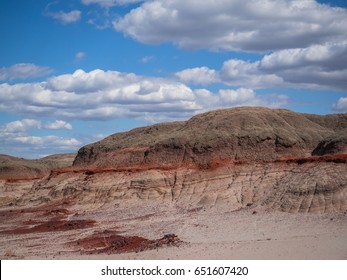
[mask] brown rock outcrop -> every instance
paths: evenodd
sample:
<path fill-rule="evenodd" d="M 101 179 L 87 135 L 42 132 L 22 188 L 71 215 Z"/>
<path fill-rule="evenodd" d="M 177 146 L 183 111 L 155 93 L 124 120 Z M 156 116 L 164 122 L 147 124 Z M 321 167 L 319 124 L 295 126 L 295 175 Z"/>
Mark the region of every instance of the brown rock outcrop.
<path fill-rule="evenodd" d="M 347 131 L 343 131 L 342 133 L 337 133 L 320 142 L 317 147 L 316 147 L 312 153 L 314 155 L 320 155 L 333 154 L 342 153 L 346 154 L 347 152 Z"/>

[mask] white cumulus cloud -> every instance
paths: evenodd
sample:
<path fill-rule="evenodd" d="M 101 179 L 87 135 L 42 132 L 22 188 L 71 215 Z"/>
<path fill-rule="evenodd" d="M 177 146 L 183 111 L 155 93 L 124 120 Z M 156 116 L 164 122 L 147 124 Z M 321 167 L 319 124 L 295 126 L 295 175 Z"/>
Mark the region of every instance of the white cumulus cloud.
<path fill-rule="evenodd" d="M 333 8 L 327 5 L 320 4 L 313 0 L 298 1 L 286 0 L 232 0 L 207 0 L 203 1 L 189 0 L 172 0 L 168 1 L 154 0 L 145 2 L 139 7 L 132 10 L 127 14 L 113 23 L 115 29 L 143 43 L 154 44 L 171 42 L 183 48 L 194 49 L 206 48 L 211 50 L 234 51 L 249 51 L 264 52 L 292 48 L 304 48 L 314 44 L 321 44 L 327 42 L 337 42 L 346 37 L 345 28 L 347 24 L 347 10 L 342 8 Z"/>
<path fill-rule="evenodd" d="M 42 152 L 46 152 L 50 154 L 53 152 L 58 153 L 77 151 L 84 143 L 76 138 L 62 137 L 54 135 L 38 136 L 34 135 L 35 130 L 54 129 L 72 129 L 72 125 L 64 121 L 57 121 L 50 123 L 42 124 L 41 120 L 31 119 L 23 119 L 6 123 L 0 126 L 0 141 L 3 145 L 0 145 L 0 153 L 16 155 L 22 157 L 37 158 Z"/>
<path fill-rule="evenodd" d="M 19 120 L 7 123 L 2 127 L 2 132 L 5 133 L 22 133 L 32 128 L 36 128 L 37 129 L 41 128 L 41 121 L 40 121 L 33 119 L 22 119 L 24 120 Z"/>
<path fill-rule="evenodd" d="M 0 127 L 3 134 L 12 134 L 21 135 L 31 129 L 38 129 L 36 130 L 45 129 L 49 129 L 54 130 L 63 129 L 72 130 L 72 125 L 69 123 L 65 121 L 59 120 L 53 121 L 55 122 L 50 122 L 43 124 L 40 120 L 32 119 L 21 119 L 23 120 L 18 120 L 7 123 Z"/>
<path fill-rule="evenodd" d="M 300 48 L 276 51 L 264 56 L 262 59 L 252 62 L 236 59 L 225 61 L 222 68 L 218 70 L 205 67 L 186 69 L 176 73 L 181 81 L 204 85 L 220 82 L 230 86 L 234 86 L 256 88 L 305 88 L 322 89 L 347 90 L 347 41 L 343 41 L 339 43 L 330 43 L 319 45 L 315 45 L 305 48 Z"/>
<path fill-rule="evenodd" d="M 104 120 L 120 118 L 130 118 L 154 122 L 182 119 L 186 119 L 194 114 L 217 108 L 241 105 L 258 105 L 274 107 L 279 106 L 285 106 L 286 102 L 281 95 L 275 94 L 271 97 L 258 94 L 250 90 L 241 89 L 236 91 L 238 95 L 233 100 L 226 98 L 226 93 L 222 91 L 214 93 L 204 89 L 193 89 L 182 83 L 167 79 L 141 76 L 131 73 L 125 73 L 113 71 L 105 71 L 97 69 L 89 72 L 78 70 L 71 74 L 66 74 L 50 78 L 43 82 L 37 83 L 16 84 L 12 85 L 6 84 L 0 84 L 0 110 L 24 115 L 47 116 L 62 119 L 81 119 Z M 70 128 L 61 122 L 55 122 L 54 125 L 68 129 Z"/>
<path fill-rule="evenodd" d="M 219 80 L 219 79 L 217 71 L 208 68 L 208 67 L 204 66 L 203 67 L 199 67 L 187 69 L 181 71 L 176 73 L 176 75 L 182 82 L 189 83 L 197 84 L 206 85 L 220 81 Z"/>
<path fill-rule="evenodd" d="M 333 105 L 333 109 L 336 111 L 341 112 L 347 112 L 347 97 L 342 97 Z"/>
<path fill-rule="evenodd" d="M 50 148 L 51 149 L 53 148 L 61 151 L 68 150 L 76 150 L 80 148 L 83 144 L 82 142 L 74 138 L 65 138 L 53 135 L 45 136 L 33 136 L 27 135 L 25 136 L 16 136 L 11 139 L 5 138 L 7 139 L 1 139 L 5 142 L 10 142 L 10 146 L 14 149 L 21 147 L 25 147 L 27 149 L 34 148 L 35 150 L 39 150 L 43 151 Z"/>
<path fill-rule="evenodd" d="M 56 120 L 56 121 L 49 123 L 45 124 L 43 127 L 46 129 L 50 129 L 54 130 L 63 129 L 72 130 L 72 125 L 69 123 L 65 121 L 60 120 Z"/>
<path fill-rule="evenodd" d="M 328 43 L 320 45 L 313 45 L 307 48 L 300 48 L 287 50 L 283 50 L 267 55 L 259 62 L 258 67 L 261 72 L 274 74 L 291 84 L 314 85 L 328 88 L 347 89 L 347 40 L 337 43 Z"/>

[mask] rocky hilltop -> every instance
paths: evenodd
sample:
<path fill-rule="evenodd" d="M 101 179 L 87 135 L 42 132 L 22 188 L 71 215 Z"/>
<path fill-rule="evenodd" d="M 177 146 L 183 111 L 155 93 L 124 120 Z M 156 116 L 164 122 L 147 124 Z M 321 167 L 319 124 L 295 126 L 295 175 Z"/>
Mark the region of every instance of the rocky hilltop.
<path fill-rule="evenodd" d="M 79 150 L 73 165 L 77 167 L 98 167 L 96 168 L 152 165 L 153 166 L 165 166 L 196 165 L 208 168 L 219 162 L 232 161 L 253 161 L 264 162 L 273 161 L 283 157 L 305 157 L 313 155 L 319 155 L 343 153 L 347 151 L 347 114 L 328 115 L 324 116 L 296 113 L 288 110 L 280 109 L 276 110 L 258 107 L 240 107 L 213 111 L 195 116 L 188 120 L 183 122 L 163 123 L 134 129 L 128 132 L 114 134 L 101 141 L 83 147 Z"/>

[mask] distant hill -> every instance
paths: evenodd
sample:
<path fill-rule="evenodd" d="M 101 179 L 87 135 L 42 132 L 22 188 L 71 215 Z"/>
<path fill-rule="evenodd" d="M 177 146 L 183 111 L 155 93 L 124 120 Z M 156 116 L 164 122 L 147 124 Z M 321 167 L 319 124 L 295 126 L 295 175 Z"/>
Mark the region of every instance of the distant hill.
<path fill-rule="evenodd" d="M 76 153 L 68 153 L 64 154 L 55 154 L 44 157 L 36 161 L 43 163 L 48 166 L 52 169 L 61 168 L 71 166 L 76 156 Z"/>
<path fill-rule="evenodd" d="M 71 166 L 74 159 L 76 155 L 74 152 L 69 154 L 65 154 L 53 155 L 42 158 L 43 159 L 34 160 L 19 158 L 7 155 L 0 155 L 0 179 L 11 180 L 29 180 L 34 179 L 41 178 L 48 174 L 53 169 Z"/>

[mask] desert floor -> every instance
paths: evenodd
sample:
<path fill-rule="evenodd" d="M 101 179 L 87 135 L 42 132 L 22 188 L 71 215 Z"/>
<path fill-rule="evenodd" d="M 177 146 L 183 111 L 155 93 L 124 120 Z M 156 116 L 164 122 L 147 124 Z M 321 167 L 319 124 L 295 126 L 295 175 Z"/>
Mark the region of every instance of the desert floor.
<path fill-rule="evenodd" d="M 0 208 L 0 259 L 7 259 L 322 259 L 347 259 L 347 213 L 333 214 L 315 214 L 272 212 L 259 208 L 249 208 L 232 212 L 221 212 L 216 209 L 198 209 L 191 211 L 176 208 L 143 206 L 126 209 L 120 209 L 104 205 L 96 205 L 89 207 L 72 205 L 67 200 L 59 204 L 52 204 L 29 208 L 10 206 Z M 145 245 L 137 248 L 136 242 L 145 244 L 149 240 L 158 240 L 167 234 L 177 235 L 177 241 L 158 246 Z"/>

